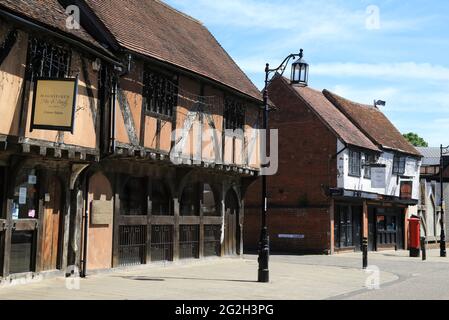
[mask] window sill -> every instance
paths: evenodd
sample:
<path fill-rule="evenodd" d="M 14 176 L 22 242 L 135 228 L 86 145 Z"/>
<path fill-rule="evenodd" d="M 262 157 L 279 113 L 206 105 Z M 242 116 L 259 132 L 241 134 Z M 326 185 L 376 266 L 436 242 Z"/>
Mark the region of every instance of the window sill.
<path fill-rule="evenodd" d="M 145 111 L 145 115 L 149 117 L 151 117 L 163 120 L 172 122 L 173 120 L 173 116 L 166 115 L 157 113 L 155 112 L 149 111 Z"/>

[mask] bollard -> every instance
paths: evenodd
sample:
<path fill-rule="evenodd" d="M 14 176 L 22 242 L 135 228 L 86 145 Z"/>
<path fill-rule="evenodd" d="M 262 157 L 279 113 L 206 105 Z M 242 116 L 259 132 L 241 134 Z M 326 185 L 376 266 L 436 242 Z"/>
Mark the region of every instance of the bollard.
<path fill-rule="evenodd" d="M 368 240 L 365 236 L 362 241 L 362 245 L 363 263 L 363 269 L 366 269 L 368 266 Z"/>
<path fill-rule="evenodd" d="M 422 256 L 422 260 L 425 261 L 426 259 L 426 252 L 425 239 L 426 239 L 425 237 L 421 237 L 421 244 Z"/>

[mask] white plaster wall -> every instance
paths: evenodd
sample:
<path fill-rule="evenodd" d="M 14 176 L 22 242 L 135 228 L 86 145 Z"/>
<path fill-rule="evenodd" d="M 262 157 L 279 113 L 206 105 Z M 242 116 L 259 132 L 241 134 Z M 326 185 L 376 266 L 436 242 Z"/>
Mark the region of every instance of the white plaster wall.
<path fill-rule="evenodd" d="M 413 177 L 410 179 L 399 178 L 392 173 L 394 153 L 392 152 L 383 152 L 380 157 L 378 163 L 386 165 L 386 172 L 387 176 L 386 181 L 386 188 L 371 188 L 371 179 L 364 179 L 364 169 L 362 166 L 362 172 L 361 177 L 357 177 L 349 176 L 349 150 L 345 149 L 342 153 L 338 155 L 337 159 L 338 179 L 338 187 L 351 190 L 361 191 L 399 197 L 400 193 L 400 185 L 401 181 L 413 181 L 413 186 L 412 199 L 419 200 L 419 182 L 421 161 L 411 158 L 407 158 L 404 176 Z M 344 144 L 338 139 L 337 146 L 337 150 L 344 150 Z M 362 164 L 364 160 L 364 156 L 362 153 Z"/>

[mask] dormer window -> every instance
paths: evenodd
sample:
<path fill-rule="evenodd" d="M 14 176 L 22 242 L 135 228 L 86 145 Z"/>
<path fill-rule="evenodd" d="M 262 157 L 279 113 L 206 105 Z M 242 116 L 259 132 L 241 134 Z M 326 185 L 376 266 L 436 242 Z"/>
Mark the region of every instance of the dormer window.
<path fill-rule="evenodd" d="M 393 165 L 393 174 L 399 175 L 403 175 L 405 173 L 406 157 L 397 155 L 394 156 Z"/>

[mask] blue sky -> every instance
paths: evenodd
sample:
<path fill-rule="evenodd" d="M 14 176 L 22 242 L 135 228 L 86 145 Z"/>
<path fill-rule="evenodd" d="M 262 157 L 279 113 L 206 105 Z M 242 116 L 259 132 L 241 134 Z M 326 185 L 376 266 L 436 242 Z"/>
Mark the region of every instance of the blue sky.
<path fill-rule="evenodd" d="M 310 65 L 310 86 L 319 89 L 326 88 L 358 102 L 372 104 L 374 99 L 387 100 L 387 105 L 381 109 L 403 133 L 413 131 L 422 136 L 432 146 L 449 145 L 449 20 L 446 15 L 449 11 L 449 1 L 412 0 L 408 1 L 392 0 L 367 1 L 363 0 L 226 0 L 166 0 L 167 3 L 203 22 L 258 87 L 262 89 L 264 76 L 263 71 L 266 62 L 277 66 L 288 54 L 305 49 L 305 58 Z"/>

